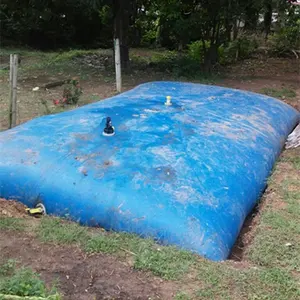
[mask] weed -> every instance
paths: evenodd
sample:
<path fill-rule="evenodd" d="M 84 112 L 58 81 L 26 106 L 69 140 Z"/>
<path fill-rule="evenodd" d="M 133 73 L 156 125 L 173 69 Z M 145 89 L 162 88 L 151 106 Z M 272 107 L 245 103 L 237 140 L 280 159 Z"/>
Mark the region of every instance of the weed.
<path fill-rule="evenodd" d="M 7 217 L 0 217 L 0 229 L 12 230 L 19 231 L 25 230 L 24 229 L 24 220 L 22 219 Z"/>
<path fill-rule="evenodd" d="M 8 297 L 15 296 L 25 297 L 29 296 L 46 297 L 51 296 L 46 299 L 58 300 L 62 298 L 57 294 L 55 286 L 49 292 L 45 284 L 37 273 L 33 272 L 30 268 L 24 268 L 16 269 L 16 262 L 11 260 L 8 261 L 0 267 L 0 295 L 1 299 L 11 299 Z"/>
<path fill-rule="evenodd" d="M 7 262 L 0 266 L 0 277 L 3 276 L 8 276 L 12 275 L 15 270 L 16 265 L 16 261 L 12 259 L 9 259 Z"/>
<path fill-rule="evenodd" d="M 46 297 L 46 288 L 44 284 L 40 279 L 38 275 L 31 270 L 30 269 L 22 268 L 15 273 L 10 279 L 8 279 L 1 283 L 0 289 L 1 293 L 13 295 L 24 296 L 39 296 Z"/>
<path fill-rule="evenodd" d="M 187 293 L 183 292 L 178 292 L 175 297 L 174 299 L 177 300 L 189 300 L 191 299 Z"/>
<path fill-rule="evenodd" d="M 79 81 L 75 79 L 73 79 L 69 82 L 71 83 L 65 84 L 65 85 L 63 93 L 63 98 L 62 103 L 65 104 L 77 104 L 82 93 L 82 89 L 79 84 Z"/>
<path fill-rule="evenodd" d="M 37 228 L 37 234 L 40 239 L 45 242 L 53 242 L 59 244 L 63 244 L 82 243 L 88 239 L 88 233 L 87 228 L 79 225 L 78 224 L 65 221 L 58 218 L 53 218 L 45 217 L 41 219 L 40 225 Z"/>
<path fill-rule="evenodd" d="M 282 99 L 289 98 L 294 98 L 296 97 L 296 93 L 294 90 L 287 88 L 278 89 L 268 88 L 263 88 L 260 92 L 269 96 Z"/>

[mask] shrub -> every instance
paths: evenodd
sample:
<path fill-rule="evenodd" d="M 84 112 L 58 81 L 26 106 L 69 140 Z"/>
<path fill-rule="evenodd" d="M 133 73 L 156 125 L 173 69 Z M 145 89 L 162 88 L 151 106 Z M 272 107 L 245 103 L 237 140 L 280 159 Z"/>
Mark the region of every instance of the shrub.
<path fill-rule="evenodd" d="M 193 42 L 188 45 L 188 56 L 193 60 L 203 62 L 204 58 L 204 54 L 205 54 L 202 41 L 198 40 L 198 41 Z M 209 41 L 205 41 L 205 47 L 208 48 L 210 47 L 210 43 Z"/>
<path fill-rule="evenodd" d="M 58 300 L 62 298 L 57 294 L 54 286 L 51 291 L 48 290 L 45 284 L 41 279 L 39 275 L 29 268 L 24 268 L 16 269 L 16 262 L 12 260 L 8 260 L 6 264 L 0 265 L 0 294 L 5 294 L 8 296 L 4 299 L 14 299 L 14 296 L 26 297 L 29 296 L 45 297 L 50 296 L 46 299 L 52 299 Z"/>
<path fill-rule="evenodd" d="M 300 28 L 300 20 L 299 20 L 293 25 L 295 26 L 289 26 L 282 28 L 271 36 L 270 37 L 268 41 L 268 45 L 272 53 L 279 56 L 285 55 L 291 53 L 291 50 L 299 50 L 300 48 L 300 40 L 299 36 Z"/>
<path fill-rule="evenodd" d="M 82 93 L 82 89 L 79 84 L 78 80 L 74 79 L 70 81 L 70 83 L 65 86 L 63 93 L 63 100 L 64 100 L 66 104 L 77 104 Z"/>
<path fill-rule="evenodd" d="M 78 102 L 80 97 L 83 92 L 82 89 L 79 84 L 79 81 L 75 79 L 72 79 L 72 80 L 65 84 L 64 87 L 62 99 L 56 99 L 52 102 L 56 105 L 60 105 L 64 106 L 65 104 L 76 105 Z"/>
<path fill-rule="evenodd" d="M 247 36 L 243 34 L 235 40 L 229 43 L 229 45 L 222 50 L 222 62 L 225 63 L 230 63 L 235 61 L 239 59 L 242 59 L 249 58 L 254 51 L 258 48 L 258 44 L 257 37 L 253 36 Z"/>

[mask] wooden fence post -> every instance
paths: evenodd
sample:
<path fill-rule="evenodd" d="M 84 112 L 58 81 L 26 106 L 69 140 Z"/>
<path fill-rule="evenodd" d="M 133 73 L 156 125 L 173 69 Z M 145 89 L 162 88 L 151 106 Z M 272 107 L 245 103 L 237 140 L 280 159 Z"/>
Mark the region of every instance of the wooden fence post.
<path fill-rule="evenodd" d="M 9 128 L 12 128 L 12 86 L 13 70 L 13 54 L 10 54 L 10 66 L 9 83 Z"/>
<path fill-rule="evenodd" d="M 115 56 L 115 62 L 116 80 L 116 88 L 119 93 L 121 92 L 122 87 L 121 70 L 121 66 L 120 49 L 120 43 L 118 38 L 116 38 L 114 42 Z"/>
<path fill-rule="evenodd" d="M 14 54 L 13 56 L 11 53 L 10 58 L 10 95 L 9 116 L 9 128 L 16 126 L 17 112 L 17 82 L 18 62 L 18 55 Z"/>

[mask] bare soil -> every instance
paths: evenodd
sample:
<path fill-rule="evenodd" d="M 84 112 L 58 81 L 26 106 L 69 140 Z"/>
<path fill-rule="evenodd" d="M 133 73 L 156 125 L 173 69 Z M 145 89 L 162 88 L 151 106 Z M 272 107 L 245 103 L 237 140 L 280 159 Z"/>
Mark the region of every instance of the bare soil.
<path fill-rule="evenodd" d="M 40 273 L 42 278 L 49 286 L 57 280 L 60 292 L 64 295 L 64 299 L 70 300 L 121 299 L 172 299 L 176 290 L 173 283 L 162 280 L 144 272 L 133 270 L 129 263 L 119 261 L 112 256 L 101 254 L 88 256 L 78 248 L 73 246 L 58 246 L 40 243 L 33 237 L 28 234 L 22 233 L 13 233 L 6 231 L 0 231 L 0 263 L 4 263 L 8 259 L 16 259 L 21 266 L 29 266 L 39 273 Z"/>
<path fill-rule="evenodd" d="M 21 203 L 16 201 L 9 201 L 0 198 L 0 216 L 7 217 L 11 217 L 20 218 L 27 217 L 26 210 L 25 211 L 26 207 Z"/>

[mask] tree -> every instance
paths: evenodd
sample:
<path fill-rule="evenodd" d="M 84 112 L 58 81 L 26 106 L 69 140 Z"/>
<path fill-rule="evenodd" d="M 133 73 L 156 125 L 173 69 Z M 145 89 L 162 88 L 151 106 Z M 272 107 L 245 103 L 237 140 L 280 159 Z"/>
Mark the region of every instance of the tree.
<path fill-rule="evenodd" d="M 271 30 L 272 18 L 273 9 L 272 4 L 273 1 L 271 0 L 264 0 L 264 25 L 265 37 L 267 38 Z"/>
<path fill-rule="evenodd" d="M 129 17 L 131 10 L 131 6 L 132 2 L 129 0 L 113 0 L 113 7 L 114 29 L 114 37 L 115 39 L 119 39 L 120 43 L 121 64 L 123 68 L 127 69 L 128 68 L 129 60 L 129 47 L 128 43 L 129 31 Z"/>

